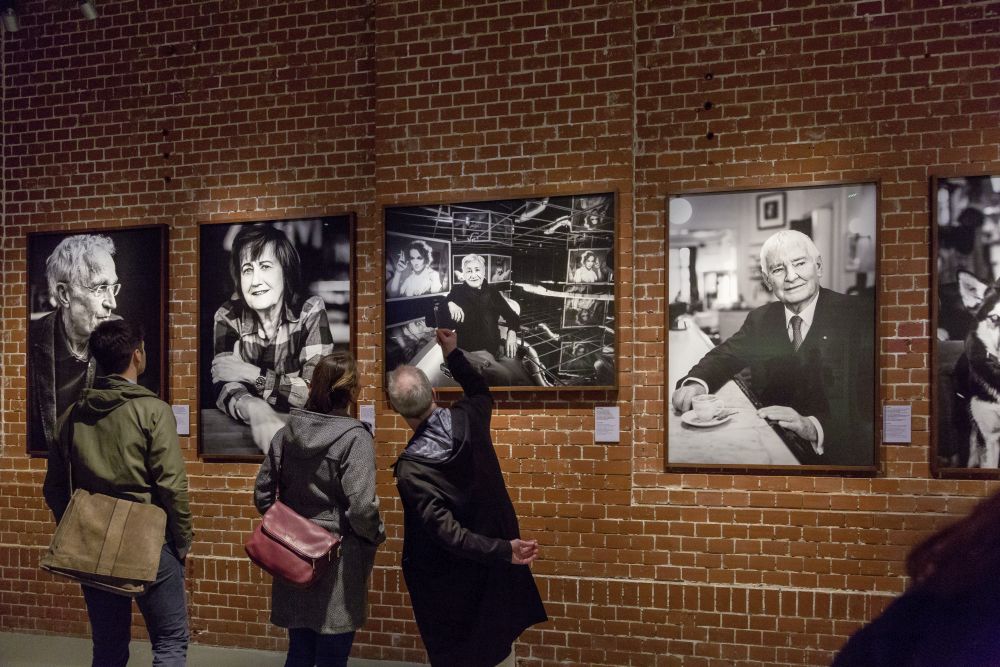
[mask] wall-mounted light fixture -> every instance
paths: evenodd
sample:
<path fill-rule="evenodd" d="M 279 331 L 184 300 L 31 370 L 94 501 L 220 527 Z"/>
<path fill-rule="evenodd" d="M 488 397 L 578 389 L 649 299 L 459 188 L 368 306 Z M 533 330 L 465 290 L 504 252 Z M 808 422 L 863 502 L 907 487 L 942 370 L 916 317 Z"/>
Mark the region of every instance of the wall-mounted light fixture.
<path fill-rule="evenodd" d="M 13 0 L 4 0 L 0 2 L 0 16 L 2 16 L 2 22 L 5 30 L 9 32 L 17 32 L 20 27 L 19 20 Z"/>
<path fill-rule="evenodd" d="M 82 15 L 89 20 L 93 20 L 98 17 L 98 13 L 92 0 L 79 0 L 78 6 Z"/>

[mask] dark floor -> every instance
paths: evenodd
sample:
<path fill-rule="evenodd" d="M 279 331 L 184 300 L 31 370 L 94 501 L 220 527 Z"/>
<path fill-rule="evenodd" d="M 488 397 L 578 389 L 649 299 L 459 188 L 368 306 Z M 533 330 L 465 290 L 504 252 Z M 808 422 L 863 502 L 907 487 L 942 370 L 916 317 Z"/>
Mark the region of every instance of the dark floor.
<path fill-rule="evenodd" d="M 4 667 L 90 667 L 90 640 L 82 638 L 0 632 L 0 664 Z M 282 667 L 285 653 L 208 646 L 192 644 L 188 651 L 188 667 Z M 143 667 L 151 664 L 152 658 L 149 642 L 134 640 L 131 645 L 131 656 L 128 667 Z M 356 659 L 352 658 L 349 667 L 421 667 L 415 663 Z"/>

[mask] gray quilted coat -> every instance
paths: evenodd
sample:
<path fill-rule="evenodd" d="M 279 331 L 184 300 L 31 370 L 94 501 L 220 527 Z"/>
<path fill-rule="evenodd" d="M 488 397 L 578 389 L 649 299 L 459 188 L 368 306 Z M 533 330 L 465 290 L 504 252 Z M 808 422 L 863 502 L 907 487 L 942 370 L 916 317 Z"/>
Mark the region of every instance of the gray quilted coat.
<path fill-rule="evenodd" d="M 256 480 L 254 502 L 261 515 L 272 505 L 276 497 L 300 514 L 343 536 L 340 561 L 310 589 L 298 589 L 276 579 L 272 583 L 271 623 L 283 628 L 307 628 L 323 634 L 338 634 L 360 629 L 367 617 L 367 593 L 377 545 L 385 539 L 384 528 L 379 514 L 375 483 L 375 456 L 372 436 L 362 422 L 347 416 L 326 415 L 293 408 L 287 425 L 275 435 Z"/>

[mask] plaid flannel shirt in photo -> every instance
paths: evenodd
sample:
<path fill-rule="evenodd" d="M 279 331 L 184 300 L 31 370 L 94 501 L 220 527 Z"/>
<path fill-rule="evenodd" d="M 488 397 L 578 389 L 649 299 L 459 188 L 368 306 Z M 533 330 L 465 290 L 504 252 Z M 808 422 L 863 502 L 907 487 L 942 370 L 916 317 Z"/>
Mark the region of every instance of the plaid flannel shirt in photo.
<path fill-rule="evenodd" d="M 225 303 L 216 312 L 214 318 L 214 357 L 235 353 L 241 360 L 259 367 L 267 373 L 263 393 L 258 393 L 253 386 L 239 382 L 215 383 L 216 406 L 234 419 L 246 421 L 236 410 L 237 402 L 246 395 L 261 397 L 277 410 L 287 412 L 293 407 L 304 407 L 308 396 L 309 384 L 314 368 L 322 357 L 333 352 L 334 347 L 324 302 L 319 296 L 313 296 L 306 300 L 298 314 L 293 313 L 287 306 L 284 311 L 284 319 L 271 341 L 263 337 L 256 316 L 240 302 L 232 300 Z"/>

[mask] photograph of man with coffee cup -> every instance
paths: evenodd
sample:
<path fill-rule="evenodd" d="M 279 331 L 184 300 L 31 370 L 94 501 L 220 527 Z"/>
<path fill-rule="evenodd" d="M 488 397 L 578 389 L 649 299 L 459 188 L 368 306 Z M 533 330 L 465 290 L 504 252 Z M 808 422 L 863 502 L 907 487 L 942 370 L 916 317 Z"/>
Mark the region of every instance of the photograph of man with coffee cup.
<path fill-rule="evenodd" d="M 708 423 L 718 419 L 724 413 L 725 407 L 723 399 L 714 394 L 709 394 L 698 394 L 693 397 L 691 402 L 695 419 L 699 422 L 704 423 Z"/>
<path fill-rule="evenodd" d="M 779 435 L 798 464 L 816 466 L 874 466 L 876 451 L 874 439 L 874 301 L 860 288 L 844 294 L 822 286 L 829 265 L 810 235 L 796 229 L 783 229 L 766 237 L 759 249 L 759 280 L 771 301 L 751 309 L 743 303 L 729 311 L 717 306 L 718 328 L 735 317 L 743 319 L 728 336 L 714 342 L 699 324 L 708 320 L 703 301 L 678 318 L 677 339 L 672 321 L 670 367 L 683 374 L 674 384 L 670 402 L 684 429 L 675 428 L 670 434 L 701 438 L 703 448 L 714 442 L 705 427 L 713 427 L 724 435 L 728 419 L 741 410 L 761 420 Z M 802 228 L 815 233 L 818 223 L 830 223 L 834 215 L 812 215 Z M 694 334 L 706 340 L 707 349 L 700 358 L 691 358 L 700 348 L 690 343 Z M 718 300 L 721 282 L 716 274 L 714 297 Z M 854 286 L 862 285 L 866 277 L 856 279 Z M 678 357 L 684 354 L 689 358 L 686 365 Z M 733 399 L 729 406 L 720 392 Z M 726 445 L 737 447 L 731 437 Z M 796 199 L 789 196 L 790 209 Z"/>

